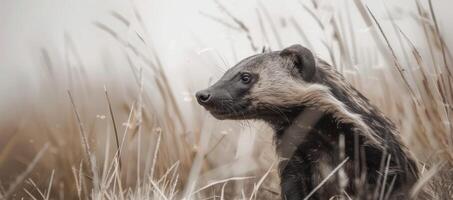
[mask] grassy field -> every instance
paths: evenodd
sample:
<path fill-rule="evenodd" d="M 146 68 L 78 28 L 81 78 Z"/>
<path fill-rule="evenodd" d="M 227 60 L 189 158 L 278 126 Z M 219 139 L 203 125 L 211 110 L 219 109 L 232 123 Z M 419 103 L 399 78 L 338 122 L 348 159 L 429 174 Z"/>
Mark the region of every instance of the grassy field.
<path fill-rule="evenodd" d="M 38 89 L 30 105 L 11 105 L 17 110 L 16 114 L 6 117 L 0 126 L 0 199 L 228 199 L 278 199 L 280 191 L 276 167 L 277 158 L 274 151 L 271 129 L 262 123 L 254 121 L 238 122 L 220 122 L 214 119 L 191 99 L 195 91 L 202 88 L 188 84 L 183 99 L 174 89 L 157 50 L 152 46 L 152 36 L 148 33 L 144 17 L 134 8 L 134 18 L 127 18 L 114 10 L 109 14 L 123 26 L 138 25 L 128 28 L 133 30 L 133 41 L 101 22 L 94 22 L 94 26 L 116 41 L 123 48 L 129 65 L 119 69 L 106 67 L 103 71 L 110 76 L 101 80 L 94 74 L 89 74 L 75 43 L 69 35 L 65 35 L 65 55 L 59 60 L 53 60 L 48 50 L 42 48 Z M 339 71 L 397 124 L 404 141 L 419 160 L 423 176 L 412 192 L 426 191 L 435 199 L 453 199 L 453 70 L 453 58 L 450 50 L 440 33 L 439 21 L 446 20 L 436 18 L 435 1 L 422 2 L 414 0 L 417 9 L 413 11 L 413 21 L 418 24 L 425 54 L 416 48 L 414 41 L 396 21 L 389 20 L 384 23 L 378 20 L 370 8 L 359 0 L 353 0 L 348 12 L 355 13 L 369 28 L 369 38 L 374 48 L 359 50 L 353 29 L 354 25 L 348 13 L 331 13 L 331 17 L 326 20 L 321 7 L 314 0 L 297 4 L 301 12 L 306 12 L 325 34 L 325 39 L 321 41 L 329 56 L 326 60 L 336 66 Z M 257 20 L 261 28 L 255 31 L 220 1 L 214 1 L 220 14 L 216 16 L 200 13 L 215 22 L 240 32 L 256 53 L 261 51 L 262 46 L 278 49 L 284 44 L 278 39 L 284 37 L 279 31 L 282 23 L 273 22 L 264 5 L 257 5 Z M 284 25 L 292 28 L 300 37 L 299 43 L 313 49 L 313 45 L 302 28 L 303 19 L 287 18 Z M 264 42 L 258 42 L 258 38 L 264 38 Z"/>

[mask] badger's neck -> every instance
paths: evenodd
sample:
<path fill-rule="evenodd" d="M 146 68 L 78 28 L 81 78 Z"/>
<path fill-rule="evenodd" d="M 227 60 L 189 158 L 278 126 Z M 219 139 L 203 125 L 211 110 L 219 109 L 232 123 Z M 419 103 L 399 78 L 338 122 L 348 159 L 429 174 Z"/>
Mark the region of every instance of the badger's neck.
<path fill-rule="evenodd" d="M 293 143 L 298 143 L 303 142 L 306 135 L 317 134 L 321 134 L 329 140 L 337 140 L 340 132 L 347 136 L 359 135 L 362 142 L 381 147 L 385 145 L 383 141 L 398 142 L 399 138 L 395 135 L 396 131 L 395 127 L 375 106 L 371 105 L 367 99 L 355 89 L 337 72 L 325 62 L 319 61 L 318 66 L 319 70 L 312 85 L 318 85 L 319 90 L 311 90 L 300 95 L 300 106 L 288 107 L 285 112 L 265 120 L 272 126 L 276 133 L 277 143 L 284 143 L 286 139 Z"/>
<path fill-rule="evenodd" d="M 346 124 L 338 123 L 332 115 L 317 109 L 303 107 L 299 107 L 285 113 L 285 117 L 278 117 L 276 116 L 272 119 L 267 119 L 266 121 L 273 129 L 275 133 L 274 138 L 278 155 L 282 158 L 291 158 L 295 151 L 299 148 L 307 149 L 307 152 L 318 148 L 324 151 L 330 151 L 334 152 L 339 140 L 339 135 L 342 134 L 347 137 L 346 140 L 354 141 L 353 126 Z"/>

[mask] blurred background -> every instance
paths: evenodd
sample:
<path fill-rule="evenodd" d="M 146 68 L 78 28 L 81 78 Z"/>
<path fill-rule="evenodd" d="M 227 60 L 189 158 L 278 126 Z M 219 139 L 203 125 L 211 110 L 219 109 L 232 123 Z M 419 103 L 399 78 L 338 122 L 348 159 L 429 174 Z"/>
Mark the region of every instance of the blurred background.
<path fill-rule="evenodd" d="M 217 121 L 193 101 L 194 91 L 206 88 L 242 58 L 261 52 L 263 48 L 277 50 L 296 43 L 304 45 L 333 65 L 356 87 L 398 125 L 404 141 L 420 161 L 425 177 L 418 187 L 423 188 L 442 173 L 452 174 L 450 167 L 453 163 L 452 106 L 453 98 L 452 55 L 449 49 L 453 41 L 453 29 L 451 25 L 453 3 L 448 0 L 378 0 L 292 0 L 282 1 L 260 0 L 132 0 L 120 1 L 114 0 L 42 1 L 4 0 L 0 3 L 0 184 L 0 199 L 146 199 L 279 199 L 279 182 L 275 165 L 277 160 L 269 127 L 258 121 Z"/>

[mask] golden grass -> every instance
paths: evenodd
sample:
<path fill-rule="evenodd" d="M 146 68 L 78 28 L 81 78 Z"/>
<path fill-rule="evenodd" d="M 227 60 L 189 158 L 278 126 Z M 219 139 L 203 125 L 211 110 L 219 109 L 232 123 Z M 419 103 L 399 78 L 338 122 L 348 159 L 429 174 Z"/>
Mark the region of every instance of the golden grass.
<path fill-rule="evenodd" d="M 20 198 L 41 199 L 242 199 L 279 199 L 278 179 L 275 167 L 272 163 L 276 162 L 269 129 L 261 124 L 253 122 L 233 123 L 218 123 L 193 102 L 190 120 L 183 114 L 188 109 L 182 109 L 167 77 L 162 63 L 154 48 L 142 17 L 134 7 L 134 19 L 129 19 L 116 12 L 111 12 L 112 16 L 129 29 L 133 21 L 141 25 L 135 32 L 140 44 L 132 43 L 103 22 L 94 22 L 95 26 L 117 41 L 124 49 L 130 64 L 128 77 L 132 82 L 124 81 L 127 87 L 122 87 L 122 81 L 108 81 L 104 86 L 86 72 L 78 51 L 70 36 L 65 36 L 67 68 L 54 66 L 47 51 L 43 50 L 45 76 L 41 81 L 41 95 L 37 96 L 36 106 L 27 108 L 27 114 L 1 126 L 3 144 L 0 148 L 0 199 Z M 352 23 L 348 12 L 345 21 L 335 17 L 326 23 L 319 18 L 320 9 L 315 0 L 311 5 L 301 3 L 301 11 L 308 12 L 326 34 L 326 41 L 321 41 L 328 50 L 330 60 L 359 90 L 363 92 L 391 118 L 396 122 L 405 141 L 424 167 L 423 176 L 413 191 L 414 195 L 426 190 L 425 198 L 440 199 L 453 198 L 453 144 L 452 132 L 453 78 L 451 72 L 452 56 L 440 33 L 433 5 L 429 0 L 429 9 L 425 9 L 416 1 L 418 15 L 413 17 L 422 27 L 425 41 L 430 51 L 430 57 L 423 57 L 413 43 L 396 22 L 392 22 L 400 41 L 399 45 L 388 41 L 389 30 L 383 28 L 371 9 L 360 1 L 356 0 L 354 10 L 360 14 L 364 23 L 371 27 L 370 35 L 377 48 L 369 55 L 357 48 Z M 254 40 L 255 34 L 260 34 L 269 43 L 273 37 L 277 45 L 270 48 L 281 48 L 283 44 L 278 27 L 264 4 L 257 5 L 257 20 L 260 24 L 260 30 L 252 30 L 219 1 L 215 1 L 226 19 L 202 13 L 209 18 L 228 27 L 243 32 L 253 51 L 270 44 L 260 44 Z M 299 24 L 301 19 L 290 17 L 291 25 L 307 46 L 313 46 Z M 252 143 L 237 144 L 237 138 L 252 138 Z M 385 190 L 377 192 L 379 199 L 385 199 Z M 253 149 L 242 150 L 251 144 Z M 408 56 L 401 60 L 400 55 Z"/>

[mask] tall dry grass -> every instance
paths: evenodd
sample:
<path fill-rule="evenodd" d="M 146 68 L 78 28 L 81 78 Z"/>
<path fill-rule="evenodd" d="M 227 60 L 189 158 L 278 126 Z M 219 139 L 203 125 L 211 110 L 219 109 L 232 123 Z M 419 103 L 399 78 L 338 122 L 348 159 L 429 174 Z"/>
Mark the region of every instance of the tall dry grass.
<path fill-rule="evenodd" d="M 106 67 L 105 72 L 114 77 L 99 81 L 97 76 L 89 73 L 71 36 L 65 34 L 65 56 L 56 57 L 43 48 L 39 95 L 35 95 L 32 106 L 21 108 L 24 112 L 1 125 L 2 137 L 0 152 L 0 199 L 246 199 L 279 199 L 278 178 L 274 164 L 276 160 L 272 145 L 272 136 L 268 127 L 258 122 L 222 123 L 215 120 L 192 101 L 189 108 L 183 108 L 168 78 L 158 52 L 153 46 L 151 37 L 140 13 L 134 7 L 134 18 L 128 18 L 112 10 L 110 16 L 126 27 L 134 30 L 132 38 L 112 29 L 109 25 L 99 21 L 92 24 L 124 48 L 124 54 L 130 65 L 120 69 Z M 406 32 L 394 20 L 384 23 L 375 17 L 373 10 L 359 0 L 354 0 L 346 13 L 331 13 L 331 17 L 325 20 L 325 12 L 316 1 L 300 3 L 300 11 L 309 13 L 325 35 L 322 43 L 329 53 L 328 59 L 350 81 L 384 111 L 398 126 L 405 141 L 421 163 L 423 176 L 414 189 L 414 195 L 423 190 L 434 199 L 453 199 L 452 105 L 453 99 L 452 55 L 440 32 L 435 10 L 435 2 L 414 1 L 417 7 L 413 19 L 422 28 L 424 41 L 429 50 L 429 55 L 422 55 Z M 284 47 L 275 17 L 270 15 L 266 5 L 259 3 L 257 7 L 257 19 L 260 29 L 254 31 L 221 2 L 215 1 L 222 16 L 214 16 L 207 13 L 202 14 L 218 23 L 242 33 L 249 43 L 252 51 L 259 52 L 261 45 L 276 49 Z M 362 20 L 370 29 L 370 37 L 375 45 L 374 49 L 358 49 L 353 23 L 350 12 L 358 13 Z M 289 25 L 300 35 L 301 41 L 293 41 L 315 49 L 301 25 L 304 19 L 289 17 Z M 190 94 L 198 88 L 191 86 L 187 88 Z M 258 36 L 264 38 L 262 44 L 256 40 Z"/>

